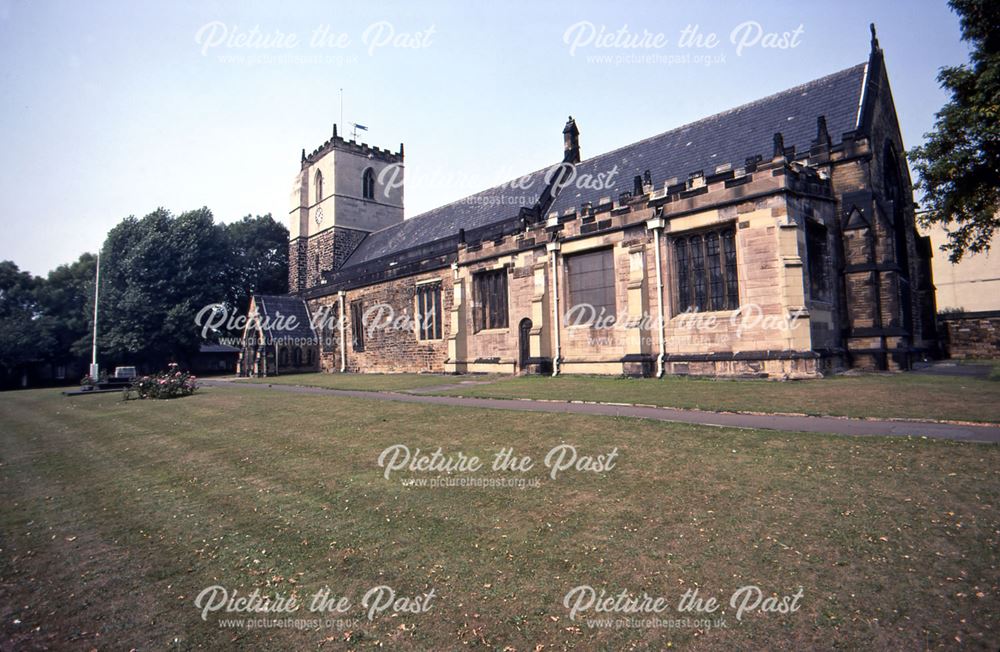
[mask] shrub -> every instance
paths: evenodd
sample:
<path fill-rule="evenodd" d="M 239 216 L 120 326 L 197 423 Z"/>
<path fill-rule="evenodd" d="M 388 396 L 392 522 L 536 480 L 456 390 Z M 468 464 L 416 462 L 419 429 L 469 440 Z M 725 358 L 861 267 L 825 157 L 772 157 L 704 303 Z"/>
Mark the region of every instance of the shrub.
<path fill-rule="evenodd" d="M 123 398 L 127 400 L 132 399 L 168 399 L 188 396 L 194 393 L 198 387 L 196 376 L 180 371 L 168 371 L 136 378 L 125 392 Z"/>

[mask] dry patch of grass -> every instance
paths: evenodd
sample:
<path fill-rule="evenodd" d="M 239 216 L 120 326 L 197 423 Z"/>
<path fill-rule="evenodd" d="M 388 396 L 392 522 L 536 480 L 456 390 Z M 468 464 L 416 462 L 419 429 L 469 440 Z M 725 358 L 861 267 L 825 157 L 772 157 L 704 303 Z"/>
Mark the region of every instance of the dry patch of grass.
<path fill-rule="evenodd" d="M 612 418 L 488 411 L 212 387 L 185 400 L 122 403 L 115 395 L 66 399 L 49 390 L 0 394 L 0 614 L 5 648 L 226 648 L 284 649 L 305 647 L 437 649 L 473 646 L 501 649 L 622 649 L 699 643 L 710 649 L 864 648 L 907 649 L 956 645 L 956 640 L 994 649 L 1000 640 L 998 548 L 1000 535 L 1000 447 L 912 439 L 857 439 L 733 430 Z M 754 614 L 737 623 L 727 606 L 726 629 L 594 629 L 568 619 L 562 596 L 579 584 L 667 596 L 672 603 L 689 587 L 722 599 L 748 583 L 784 595 L 802 588 L 801 610 L 792 614 Z M 354 600 L 348 616 L 361 621 L 347 630 L 220 629 L 218 613 L 203 622 L 192 602 L 199 591 L 213 583 L 236 589 L 309 596 L 324 585 Z M 398 444 L 488 458 L 505 446 L 539 461 L 526 477 L 540 479 L 540 487 L 525 489 L 425 488 L 402 486 L 403 471 L 386 480 L 376 462 L 382 449 Z M 604 474 L 571 472 L 550 480 L 540 462 L 548 450 L 563 441 L 593 455 L 619 448 L 617 466 Z M 431 612 L 365 619 L 358 602 L 367 589 L 380 583 L 410 596 L 435 589 Z"/>
<path fill-rule="evenodd" d="M 306 374 L 292 374 L 262 378 L 247 379 L 243 382 L 266 384 L 298 385 L 334 389 L 365 391 L 398 391 L 428 387 L 449 385 L 462 381 L 463 377 L 453 375 L 437 374 L 372 374 L 308 373 Z"/>
<path fill-rule="evenodd" d="M 860 417 L 1000 422 L 1000 383 L 984 379 L 913 374 L 836 377 L 810 381 L 722 380 L 669 376 L 662 379 L 638 379 L 566 375 L 555 378 L 535 376 L 512 377 L 487 385 L 451 390 L 441 393 L 474 397 L 547 399 L 637 403 L 669 407 L 724 411 L 775 412 Z"/>

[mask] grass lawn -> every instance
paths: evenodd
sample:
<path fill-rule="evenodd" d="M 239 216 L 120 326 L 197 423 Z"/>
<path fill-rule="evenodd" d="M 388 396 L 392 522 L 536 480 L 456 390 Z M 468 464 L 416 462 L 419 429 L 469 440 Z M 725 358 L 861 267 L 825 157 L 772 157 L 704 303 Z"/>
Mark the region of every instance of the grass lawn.
<path fill-rule="evenodd" d="M 438 374 L 374 374 L 306 373 L 247 379 L 241 382 L 296 385 L 336 389 L 366 391 L 397 391 L 454 384 L 466 380 L 485 380 L 485 377 L 473 377 Z"/>
<path fill-rule="evenodd" d="M 114 394 L 68 399 L 48 390 L 0 393 L 0 648 L 277 649 L 617 649 L 697 645 L 702 649 L 926 649 L 964 645 L 993 649 L 1000 643 L 1000 446 L 913 439 L 860 439 L 725 429 L 603 417 L 517 413 L 262 392 L 249 388 L 210 388 L 182 400 L 121 402 Z M 210 613 L 203 622 L 194 597 L 209 585 L 307 597 L 326 585 L 352 603 L 344 617 L 360 620 L 344 629 L 223 628 L 220 620 L 241 614 Z M 616 594 L 623 590 L 667 598 L 671 608 L 660 617 L 676 618 L 675 602 L 687 588 L 724 601 L 726 628 L 589 628 L 582 615 L 572 622 L 562 600 L 569 589 L 586 584 Z M 479 471 L 475 477 L 514 475 L 540 481 L 534 489 L 404 487 L 403 479 L 433 475 L 400 471 L 387 480 L 376 462 L 382 450 L 396 444 L 490 458 L 502 446 L 538 460 L 526 473 Z M 581 454 L 604 454 L 618 447 L 616 466 L 602 473 L 569 470 L 551 480 L 541 462 L 546 453 L 561 442 L 575 445 Z M 428 613 L 366 616 L 359 603 L 366 590 L 384 583 L 404 597 L 435 591 Z M 727 598 L 745 584 L 783 596 L 803 590 L 796 613 L 749 613 L 738 623 Z M 795 385 L 765 384 L 772 391 Z"/>
<path fill-rule="evenodd" d="M 904 373 L 891 375 L 841 376 L 809 381 L 721 380 L 668 376 L 661 379 L 639 379 L 567 375 L 554 378 L 543 376 L 508 377 L 491 384 L 445 391 L 440 393 L 476 397 L 554 399 L 648 404 L 667 407 L 730 411 L 802 413 L 814 415 L 1000 422 L 1000 382 L 982 379 Z"/>
<path fill-rule="evenodd" d="M 974 366 L 978 365 L 991 367 L 991 371 L 989 375 L 990 380 L 996 381 L 1000 381 L 1000 360 L 974 359 L 965 359 L 956 361 L 963 366 Z"/>

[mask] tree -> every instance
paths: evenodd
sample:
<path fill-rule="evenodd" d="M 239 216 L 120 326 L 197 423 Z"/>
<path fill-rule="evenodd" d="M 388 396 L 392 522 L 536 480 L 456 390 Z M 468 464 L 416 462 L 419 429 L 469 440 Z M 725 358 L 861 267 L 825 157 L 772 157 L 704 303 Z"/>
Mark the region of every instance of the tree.
<path fill-rule="evenodd" d="M 44 356 L 52 360 L 72 358 L 86 359 L 90 351 L 93 313 L 93 301 L 96 259 L 95 254 L 85 253 L 75 262 L 62 265 L 49 273 L 47 278 L 39 284 L 37 292 L 38 306 L 43 313 L 45 326 L 52 338 L 52 349 Z"/>
<path fill-rule="evenodd" d="M 239 314 L 245 314 L 249 307 L 250 295 L 255 294 L 286 294 L 288 290 L 288 229 L 268 215 L 253 217 L 248 215 L 239 221 L 233 222 L 225 226 L 229 250 L 229 279 L 230 287 L 227 298 L 228 306 Z"/>
<path fill-rule="evenodd" d="M 141 219 L 130 216 L 111 230 L 105 242 L 102 257 L 102 327 L 99 342 L 113 361 L 123 363 L 145 362 L 151 366 L 162 366 L 169 361 L 183 358 L 198 351 L 201 330 L 196 326 L 196 315 L 204 306 L 223 301 L 227 295 L 228 248 L 223 227 L 215 224 L 210 209 L 203 208 L 176 216 L 161 208 Z"/>
<path fill-rule="evenodd" d="M 251 293 L 287 293 L 288 230 L 269 215 L 244 218 L 229 225 L 215 224 L 210 210 L 203 208 L 176 216 L 161 208 L 140 219 L 131 215 L 112 229 L 105 240 L 101 262 L 101 282 L 99 344 L 101 357 L 108 364 L 144 364 L 154 368 L 195 353 L 202 342 L 202 328 L 195 319 L 204 307 L 222 303 L 237 314 L 245 314 Z M 37 361 L 64 362 L 74 358 L 85 359 L 90 353 L 96 256 L 84 253 L 76 262 L 56 268 L 44 280 L 19 270 L 13 262 L 0 262 L 0 369 L 8 374 L 24 363 Z"/>
<path fill-rule="evenodd" d="M 40 280 L 25 271 L 21 271 L 13 261 L 2 261 L 0 265 L 0 370 L 6 376 L 13 373 L 19 366 L 40 359 L 52 346 L 53 342 L 43 323 L 36 296 Z"/>
<path fill-rule="evenodd" d="M 937 114 L 933 131 L 927 134 L 925 145 L 912 148 L 908 154 L 920 178 L 916 187 L 924 192 L 924 201 L 928 210 L 920 220 L 927 226 L 938 222 L 950 232 L 948 242 L 943 246 L 952 262 L 958 262 L 964 254 L 988 251 L 991 239 L 1000 225 L 1000 94 L 1000 4 L 992 0 L 950 0 L 949 5 L 960 15 L 962 39 L 971 45 L 970 65 L 942 68 L 938 76 L 941 86 L 951 92 L 951 98 Z"/>

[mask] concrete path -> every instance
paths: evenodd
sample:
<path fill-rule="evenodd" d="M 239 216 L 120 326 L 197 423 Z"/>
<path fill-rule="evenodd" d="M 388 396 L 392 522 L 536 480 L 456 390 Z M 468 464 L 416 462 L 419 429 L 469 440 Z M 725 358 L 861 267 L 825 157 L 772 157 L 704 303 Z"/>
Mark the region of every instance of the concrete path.
<path fill-rule="evenodd" d="M 951 360 L 944 361 L 937 361 L 930 363 L 918 363 L 910 373 L 927 375 L 942 376 L 953 376 L 984 379 L 988 379 L 992 372 L 993 366 L 989 364 L 964 363 L 964 364 Z"/>
<path fill-rule="evenodd" d="M 373 400 L 382 400 L 412 403 L 536 412 L 628 417 L 725 427 L 820 433 L 850 436 L 914 436 L 976 442 L 1000 443 L 1000 425 L 968 425 L 905 421 L 854 419 L 830 417 L 759 415 L 596 403 L 518 399 L 497 399 L 422 395 L 399 392 L 380 392 L 321 388 L 293 385 L 273 385 L 223 380 L 199 380 L 202 385 L 252 388 L 264 391 L 326 395 Z"/>

